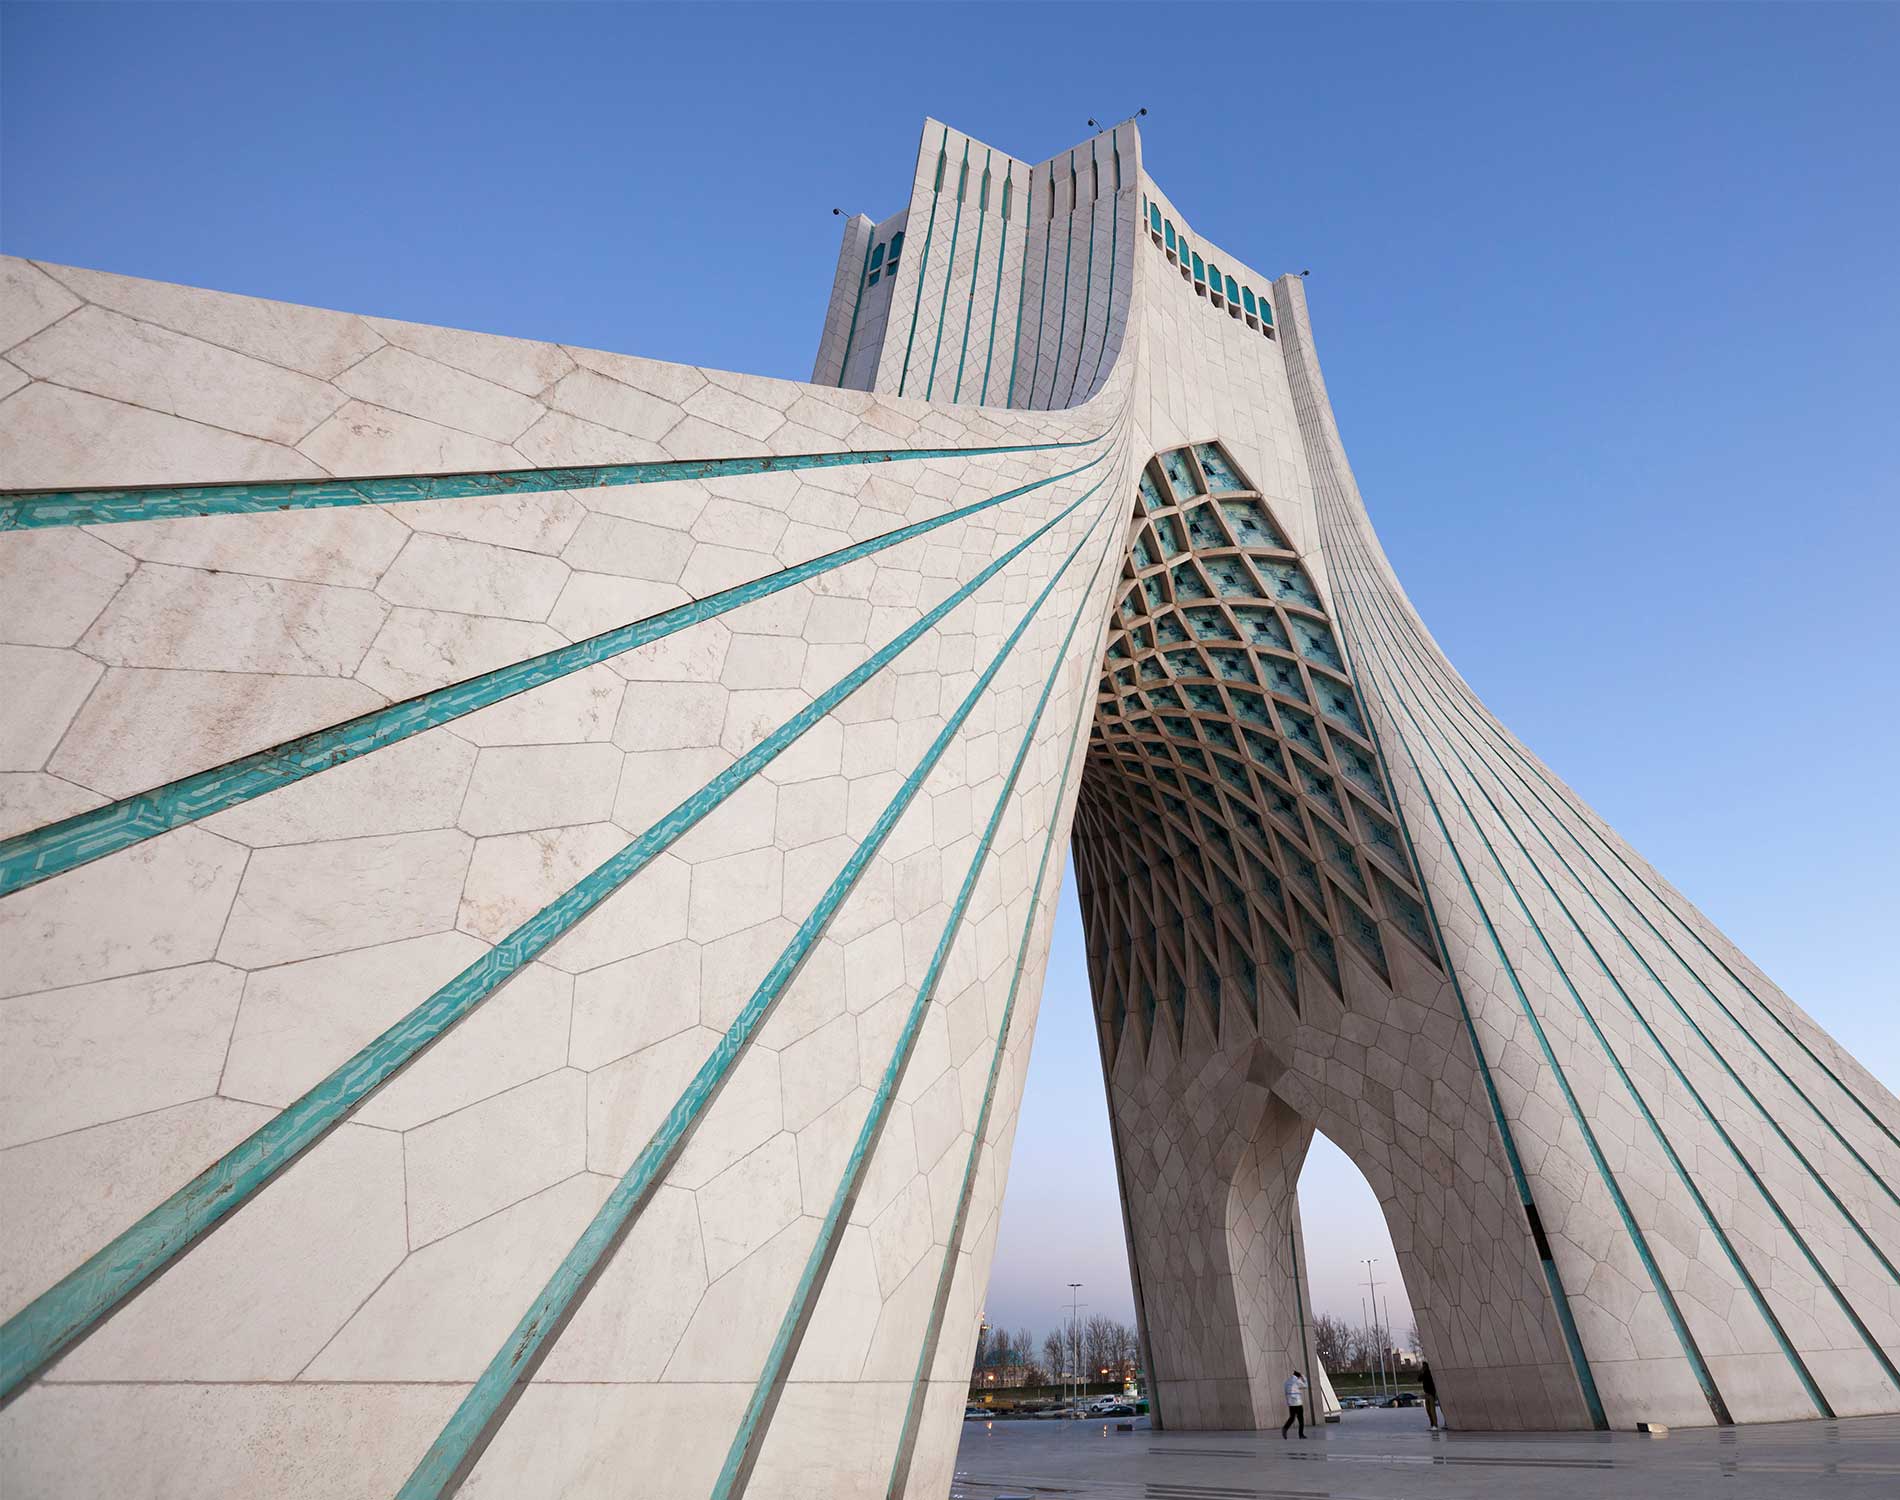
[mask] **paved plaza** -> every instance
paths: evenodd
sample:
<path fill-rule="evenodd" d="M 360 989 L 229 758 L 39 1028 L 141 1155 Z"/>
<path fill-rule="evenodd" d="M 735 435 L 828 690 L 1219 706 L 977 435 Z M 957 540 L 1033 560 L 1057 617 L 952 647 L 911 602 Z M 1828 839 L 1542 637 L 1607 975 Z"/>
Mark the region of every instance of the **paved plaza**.
<path fill-rule="evenodd" d="M 952 1500 L 1058 1496 L 1159 1500 L 1424 1500 L 1530 1496 L 1583 1500 L 1668 1496 L 1670 1500 L 1808 1496 L 1893 1496 L 1900 1492 L 1900 1419 L 1887 1417 L 1673 1431 L 1662 1438 L 1629 1433 L 1435 1433 L 1427 1428 L 1421 1410 L 1346 1412 L 1339 1423 L 1309 1429 L 1308 1442 L 1282 1441 L 1276 1432 L 1152 1432 L 1142 1418 L 1133 1432 L 1118 1432 L 1114 1422 L 967 1421 L 959 1450 Z"/>

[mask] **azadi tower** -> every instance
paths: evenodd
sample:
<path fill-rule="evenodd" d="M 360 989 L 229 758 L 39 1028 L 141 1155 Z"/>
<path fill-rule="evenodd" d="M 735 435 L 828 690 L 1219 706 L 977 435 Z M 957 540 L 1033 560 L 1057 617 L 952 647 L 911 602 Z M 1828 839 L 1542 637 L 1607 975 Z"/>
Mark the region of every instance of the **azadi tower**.
<path fill-rule="evenodd" d="M 1171 1429 L 1274 1426 L 1287 1369 L 1313 1367 L 1295 1180 L 1315 1129 L 1349 1153 L 1378 1192 L 1451 1422 L 1466 1429 L 1747 1423 L 1900 1410 L 1900 1105 L 1484 708 L 1411 609 L 1370 527 L 1328 402 L 1301 280 L 1266 278 L 1205 239 L 1148 175 L 1132 123 L 1032 165 L 930 121 L 902 212 L 848 221 L 812 379 L 804 385 L 10 260 L 0 312 L 0 623 L 4 668 L 0 1457 L 9 1496 L 929 1497 L 947 1494 L 1065 855 L 1076 879 L 1155 1414 Z"/>

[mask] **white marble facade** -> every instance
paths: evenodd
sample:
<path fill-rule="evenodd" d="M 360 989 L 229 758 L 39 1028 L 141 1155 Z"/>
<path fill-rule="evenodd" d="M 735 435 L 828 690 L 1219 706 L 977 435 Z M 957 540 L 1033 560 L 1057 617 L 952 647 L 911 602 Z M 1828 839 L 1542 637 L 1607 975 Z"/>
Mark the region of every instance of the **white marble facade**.
<path fill-rule="evenodd" d="M 9 1495 L 941 1496 L 946 1495 L 1066 846 L 1075 846 L 1129 1235 L 1158 1418 L 1172 1427 L 1256 1426 L 1308 1341 L 1294 1181 L 1315 1128 L 1350 1152 L 1380 1195 L 1450 1418 L 1468 1428 L 1755 1421 L 1900 1410 L 1900 1112 L 1889 1095 L 1483 709 L 1413 615 L 1369 528 L 1326 400 L 1300 280 L 1268 281 L 1200 239 L 1146 174 L 1132 123 L 1034 166 L 927 121 L 908 204 L 879 223 L 850 219 L 809 385 L 279 304 L 15 259 L 0 264 L 0 1315 L 0 1469 Z"/>

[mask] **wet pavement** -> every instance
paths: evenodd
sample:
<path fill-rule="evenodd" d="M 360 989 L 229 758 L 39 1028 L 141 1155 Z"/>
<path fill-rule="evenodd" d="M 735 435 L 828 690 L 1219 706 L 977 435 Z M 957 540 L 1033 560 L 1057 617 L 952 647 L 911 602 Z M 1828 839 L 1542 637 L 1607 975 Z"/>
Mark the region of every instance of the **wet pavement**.
<path fill-rule="evenodd" d="M 1658 1438 L 1634 1433 L 1433 1433 L 1420 1410 L 1344 1412 L 1339 1423 L 1310 1427 L 1305 1443 L 1270 1432 L 1153 1432 L 1142 1417 L 1131 1432 L 1117 1432 L 1115 1421 L 966 1421 L 960 1447 L 952 1500 L 1001 1500 L 1005 1497 L 1100 1497 L 1111 1500 L 1495 1500 L 1536 1495 L 1541 1500 L 1706 1500 L 1791 1500 L 1811 1495 L 1900 1497 L 1900 1416 L 1730 1428 L 1676 1429 Z"/>

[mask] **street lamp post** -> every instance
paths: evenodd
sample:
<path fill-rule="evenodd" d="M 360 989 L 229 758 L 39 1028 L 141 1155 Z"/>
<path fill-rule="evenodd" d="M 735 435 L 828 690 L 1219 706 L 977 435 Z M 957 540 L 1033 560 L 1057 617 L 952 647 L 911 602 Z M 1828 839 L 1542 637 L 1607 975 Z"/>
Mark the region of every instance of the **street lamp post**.
<path fill-rule="evenodd" d="M 1068 1283 L 1072 1293 L 1071 1313 L 1068 1348 L 1066 1357 L 1076 1379 L 1080 1379 L 1078 1318 L 1079 1314 L 1079 1291 L 1083 1283 Z M 1079 1389 L 1070 1400 L 1072 1412 L 1079 1403 Z M 1069 1387 L 1065 1379 L 1065 1391 Z"/>

